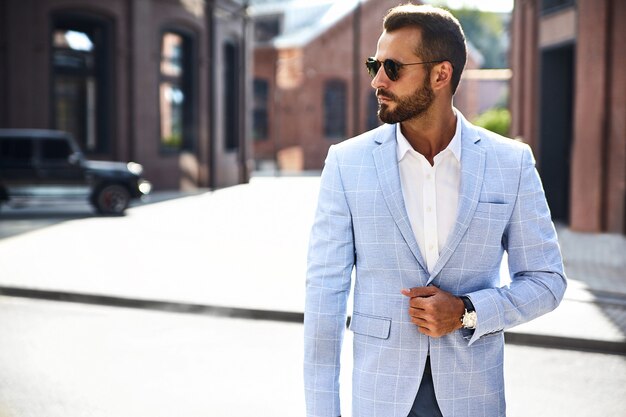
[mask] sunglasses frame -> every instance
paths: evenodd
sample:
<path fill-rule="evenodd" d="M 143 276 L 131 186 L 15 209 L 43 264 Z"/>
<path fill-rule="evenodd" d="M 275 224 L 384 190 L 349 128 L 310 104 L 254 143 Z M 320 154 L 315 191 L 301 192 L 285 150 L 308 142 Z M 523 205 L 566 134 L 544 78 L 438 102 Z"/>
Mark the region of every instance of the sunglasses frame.
<path fill-rule="evenodd" d="M 365 60 L 365 65 L 370 76 L 373 78 L 377 75 L 381 67 L 383 67 L 386 75 L 392 81 L 397 81 L 400 77 L 399 73 L 402 67 L 406 66 L 426 64 L 436 63 L 440 63 L 446 61 L 445 59 L 440 60 L 420 62 L 410 63 L 401 63 L 391 59 L 386 59 L 383 61 L 378 60 L 373 57 L 370 57 Z"/>

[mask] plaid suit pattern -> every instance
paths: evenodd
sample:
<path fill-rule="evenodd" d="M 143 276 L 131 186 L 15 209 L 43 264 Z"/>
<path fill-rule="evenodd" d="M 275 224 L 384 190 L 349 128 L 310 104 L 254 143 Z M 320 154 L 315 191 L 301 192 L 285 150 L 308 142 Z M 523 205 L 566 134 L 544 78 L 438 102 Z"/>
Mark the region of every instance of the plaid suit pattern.
<path fill-rule="evenodd" d="M 309 245 L 305 313 L 305 345 L 304 374 L 307 417 L 335 417 L 340 415 L 339 386 L 339 360 L 346 318 L 346 306 L 352 274 L 355 267 L 354 306 L 350 328 L 354 332 L 353 417 L 406 417 L 417 394 L 427 356 L 430 352 L 435 391 L 443 416 L 450 417 L 505 416 L 503 369 L 503 330 L 530 320 L 555 308 L 562 299 L 566 284 L 556 235 L 530 149 L 524 145 L 472 126 L 456 111 L 462 122 L 461 186 L 457 221 L 432 272 L 428 273 L 410 225 L 403 200 L 396 154 L 395 125 L 386 125 L 330 148 L 322 176 L 318 206 Z M 469 295 L 477 311 L 478 327 L 470 336 L 458 330 L 441 338 L 430 338 L 419 333 L 408 317 L 408 300 L 399 289 L 425 285 L 435 285 L 456 295 Z M 512 283 L 500 289 L 499 267 L 505 249 L 508 253 Z"/>

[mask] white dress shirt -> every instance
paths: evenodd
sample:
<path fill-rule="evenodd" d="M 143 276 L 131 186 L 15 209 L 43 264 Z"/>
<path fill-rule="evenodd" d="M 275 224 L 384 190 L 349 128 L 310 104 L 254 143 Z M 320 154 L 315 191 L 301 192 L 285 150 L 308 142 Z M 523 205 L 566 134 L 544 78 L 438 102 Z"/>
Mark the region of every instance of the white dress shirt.
<path fill-rule="evenodd" d="M 414 150 L 401 131 L 399 124 L 396 128 L 397 146 L 397 154 L 402 190 L 407 212 L 412 229 L 429 272 L 433 269 L 456 221 L 460 186 L 461 160 L 461 125 L 458 116 L 455 133 L 448 146 L 434 157 L 433 167 L 423 155 Z"/>

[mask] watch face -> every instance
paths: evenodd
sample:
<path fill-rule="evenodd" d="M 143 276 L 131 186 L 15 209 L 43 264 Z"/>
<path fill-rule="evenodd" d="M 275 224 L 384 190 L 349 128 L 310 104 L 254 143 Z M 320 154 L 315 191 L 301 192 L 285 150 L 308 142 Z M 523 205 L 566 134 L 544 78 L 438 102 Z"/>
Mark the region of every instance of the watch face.
<path fill-rule="evenodd" d="M 476 328 L 477 320 L 477 315 L 475 311 L 471 312 L 466 311 L 463 317 L 463 319 L 462 324 L 464 328 L 469 329 L 474 329 Z"/>

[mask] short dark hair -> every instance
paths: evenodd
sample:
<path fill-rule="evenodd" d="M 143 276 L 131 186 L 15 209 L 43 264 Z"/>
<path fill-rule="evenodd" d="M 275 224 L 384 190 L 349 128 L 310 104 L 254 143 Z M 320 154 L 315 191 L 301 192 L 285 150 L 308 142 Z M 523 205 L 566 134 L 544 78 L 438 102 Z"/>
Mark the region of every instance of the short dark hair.
<path fill-rule="evenodd" d="M 421 45 L 416 46 L 415 53 L 425 61 L 447 60 L 452 64 L 453 72 L 451 82 L 453 95 L 456 91 L 467 59 L 467 49 L 464 32 L 458 20 L 449 12 L 443 9 L 425 5 L 415 5 L 410 3 L 395 7 L 389 10 L 384 18 L 383 27 L 385 31 L 390 32 L 406 27 L 416 27 L 421 30 L 422 40 Z M 429 72 L 432 68 L 433 64 L 426 64 Z"/>

